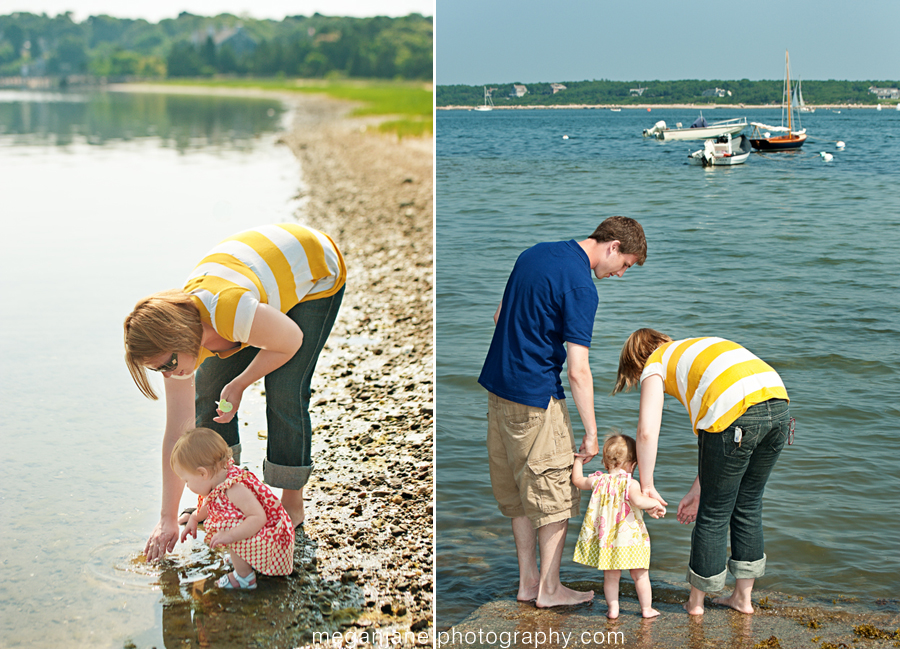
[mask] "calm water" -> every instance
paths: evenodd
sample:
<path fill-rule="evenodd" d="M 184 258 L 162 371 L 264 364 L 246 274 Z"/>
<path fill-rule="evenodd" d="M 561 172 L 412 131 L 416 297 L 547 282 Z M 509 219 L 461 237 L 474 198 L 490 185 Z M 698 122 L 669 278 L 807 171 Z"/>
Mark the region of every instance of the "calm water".
<path fill-rule="evenodd" d="M 3 415 L 0 431 L 5 456 L 0 503 L 0 566 L 0 645 L 7 647 L 181 647 L 191 640 L 178 634 L 191 625 L 190 584 L 221 565 L 199 542 L 180 545 L 166 572 L 135 560 L 158 518 L 164 405 L 144 399 L 133 385 L 122 358 L 122 321 L 139 297 L 179 285 L 212 244 L 233 233 L 256 225 L 293 219 L 301 173 L 289 149 L 274 143 L 288 117 L 283 106 L 274 101 L 154 95 L 97 94 L 93 95 L 0 92 L 0 217 L 5 232 L 0 245 L 0 291 L 3 297 L 0 344 Z M 247 463 L 257 468 L 265 450 L 255 431 L 265 428 L 262 397 L 250 390 L 243 441 Z"/>
<path fill-rule="evenodd" d="M 649 242 L 648 262 L 619 278 L 597 282 L 600 300 L 591 355 L 600 436 L 613 426 L 634 435 L 639 394 L 611 396 L 620 347 L 632 330 L 649 325 L 677 338 L 716 334 L 741 343 L 776 367 L 786 383 L 797 423 L 796 443 L 784 451 L 766 492 L 764 517 L 769 571 L 757 586 L 810 597 L 857 596 L 871 602 L 900 593 L 900 524 L 891 504 L 900 487 L 900 460 L 895 433 L 900 412 L 900 193 L 900 111 L 820 111 L 803 119 L 810 138 L 799 153 L 753 154 L 744 166 L 705 169 L 686 165 L 686 156 L 703 142 L 664 143 L 640 137 L 656 121 L 691 123 L 697 115 L 693 110 L 610 111 L 592 110 L 437 112 L 437 328 L 438 354 L 437 481 L 438 625 L 451 625 L 489 599 L 515 597 L 517 570 L 509 524 L 498 512 L 490 491 L 485 445 L 487 397 L 476 381 L 492 335 L 492 317 L 517 254 L 538 241 L 586 238 L 603 218 L 619 213 L 641 221 Z M 696 447 L 683 406 L 667 397 L 655 483 L 674 511 L 696 474 Z M 652 540 L 651 578 L 683 582 L 692 530 L 671 516 L 648 524 Z M 571 522 L 561 571 L 564 582 L 587 582 L 602 595 L 602 575 L 570 561 L 581 520 Z M 745 116 L 751 121 L 779 124 L 781 110 L 733 111 L 707 111 L 708 120 Z M 572 404 L 578 444 L 584 434 Z M 829 164 L 818 155 L 822 150 L 835 154 Z"/>

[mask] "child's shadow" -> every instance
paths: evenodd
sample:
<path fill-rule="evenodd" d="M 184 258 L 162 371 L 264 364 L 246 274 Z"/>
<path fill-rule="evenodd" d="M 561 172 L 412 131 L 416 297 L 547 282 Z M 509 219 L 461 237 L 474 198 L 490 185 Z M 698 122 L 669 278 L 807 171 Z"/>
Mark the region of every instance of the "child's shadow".
<path fill-rule="evenodd" d="M 319 576 L 316 559 L 317 542 L 307 537 L 300 527 L 297 531 L 293 573 L 286 577 L 269 577 L 258 574 L 256 590 L 238 591 L 221 589 L 215 584 L 219 577 L 232 569 L 226 564 L 214 568 L 216 574 L 193 581 L 184 581 L 185 571 L 163 561 L 159 583 L 164 596 L 162 600 L 162 631 L 164 646 L 169 649 L 211 647 L 226 649 L 251 646 L 263 636 L 273 644 L 299 646 L 311 644 L 315 634 L 333 634 L 358 618 L 364 610 L 364 595 L 361 587 L 354 582 L 326 581 Z"/>

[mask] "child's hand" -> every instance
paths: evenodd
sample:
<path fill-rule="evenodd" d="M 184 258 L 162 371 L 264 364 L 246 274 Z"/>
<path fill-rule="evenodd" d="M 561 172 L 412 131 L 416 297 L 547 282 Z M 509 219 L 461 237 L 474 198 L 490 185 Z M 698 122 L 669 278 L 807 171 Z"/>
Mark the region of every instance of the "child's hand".
<path fill-rule="evenodd" d="M 665 507 L 662 504 L 658 503 L 651 507 L 650 507 L 645 510 L 650 516 L 656 519 L 664 517 L 667 511 Z"/>
<path fill-rule="evenodd" d="M 197 535 L 197 529 L 199 523 L 195 512 L 190 515 L 180 536 L 180 541 L 184 542 L 189 535 L 196 539 Z"/>
<path fill-rule="evenodd" d="M 209 548 L 214 548 L 218 546 L 226 546 L 236 541 L 233 537 L 232 530 L 224 530 L 216 533 L 209 542 Z"/>

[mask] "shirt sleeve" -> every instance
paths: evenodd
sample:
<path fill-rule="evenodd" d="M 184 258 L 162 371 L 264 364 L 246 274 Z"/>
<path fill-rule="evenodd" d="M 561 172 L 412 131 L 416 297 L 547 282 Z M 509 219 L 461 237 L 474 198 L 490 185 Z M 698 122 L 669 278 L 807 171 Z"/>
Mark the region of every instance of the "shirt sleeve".
<path fill-rule="evenodd" d="M 259 302 L 253 294 L 247 289 L 239 287 L 233 287 L 220 292 L 217 296 L 213 321 L 214 327 L 217 333 L 228 340 L 246 343 L 249 337 L 255 315 Z"/>
<path fill-rule="evenodd" d="M 648 377 L 656 375 L 660 376 L 663 380 L 665 382 L 664 368 L 662 362 L 662 351 L 658 349 L 651 354 L 646 363 L 640 378 L 640 384 Z"/>
<path fill-rule="evenodd" d="M 585 288 L 575 288 L 564 295 L 562 301 L 563 323 L 563 340 L 590 348 L 594 322 L 599 301 L 596 289 L 584 287 Z"/>

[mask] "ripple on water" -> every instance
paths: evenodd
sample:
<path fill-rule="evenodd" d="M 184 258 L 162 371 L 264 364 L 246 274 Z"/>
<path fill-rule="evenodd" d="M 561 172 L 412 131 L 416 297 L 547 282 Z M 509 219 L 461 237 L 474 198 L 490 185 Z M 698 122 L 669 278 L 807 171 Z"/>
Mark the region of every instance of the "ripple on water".
<path fill-rule="evenodd" d="M 91 550 L 88 556 L 86 571 L 100 585 L 113 589 L 155 589 L 159 587 L 161 576 L 165 573 L 177 572 L 182 583 L 190 583 L 209 578 L 222 572 L 225 567 L 224 555 L 212 550 L 201 540 L 188 539 L 185 543 L 177 544 L 174 550 L 159 562 L 148 562 L 143 554 L 144 539 L 135 537 L 109 541 Z"/>

